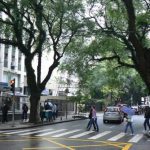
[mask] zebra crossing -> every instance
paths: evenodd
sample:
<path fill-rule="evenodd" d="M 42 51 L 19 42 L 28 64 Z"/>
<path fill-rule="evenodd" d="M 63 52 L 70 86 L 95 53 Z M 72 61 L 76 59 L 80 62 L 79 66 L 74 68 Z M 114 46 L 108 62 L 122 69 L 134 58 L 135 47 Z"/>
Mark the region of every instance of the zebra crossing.
<path fill-rule="evenodd" d="M 143 139 L 143 134 L 136 134 L 132 136 L 127 135 L 124 133 L 123 132 L 117 133 L 114 136 L 113 131 L 106 131 L 100 132 L 90 131 L 86 131 L 82 129 L 75 129 L 71 130 L 67 129 L 54 129 L 50 128 L 46 129 L 41 129 L 35 128 L 37 129 L 31 129 L 15 130 L 7 131 L 9 130 L 1 131 L 0 130 L 0 134 L 9 135 L 29 136 L 43 137 L 44 136 L 50 136 L 54 138 L 64 137 L 67 138 L 73 139 L 82 138 L 92 140 L 103 140 L 100 138 L 105 138 L 107 135 L 107 139 L 104 140 L 106 140 L 114 142 L 116 142 L 124 138 L 128 139 L 127 140 L 126 142 L 134 143 L 138 143 L 139 141 Z M 129 136 L 128 137 L 128 138 L 125 137 Z"/>

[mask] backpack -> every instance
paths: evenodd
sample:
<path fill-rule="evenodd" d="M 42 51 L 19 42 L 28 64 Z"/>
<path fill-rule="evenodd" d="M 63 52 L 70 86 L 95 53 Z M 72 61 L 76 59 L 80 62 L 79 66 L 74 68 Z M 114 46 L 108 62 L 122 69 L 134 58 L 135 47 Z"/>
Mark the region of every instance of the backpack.
<path fill-rule="evenodd" d="M 26 106 L 24 106 L 23 109 L 24 112 L 28 112 L 28 107 Z"/>
<path fill-rule="evenodd" d="M 132 116 L 127 116 L 127 122 L 132 122 L 133 121 L 131 117 Z"/>

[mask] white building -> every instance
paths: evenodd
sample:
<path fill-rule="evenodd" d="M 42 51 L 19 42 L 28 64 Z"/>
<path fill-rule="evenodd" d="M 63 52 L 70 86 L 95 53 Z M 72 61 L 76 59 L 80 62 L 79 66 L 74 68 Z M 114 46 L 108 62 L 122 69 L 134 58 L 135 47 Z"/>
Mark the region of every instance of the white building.
<path fill-rule="evenodd" d="M 24 61 L 24 57 L 20 51 L 16 48 L 11 46 L 5 45 L 0 45 L 0 89 L 1 89 L 6 86 L 9 86 L 10 80 L 14 79 L 15 77 L 15 86 L 17 87 L 17 91 L 19 91 L 19 89 L 21 93 L 26 93 L 27 88 L 26 75 Z"/>
<path fill-rule="evenodd" d="M 14 79 L 15 77 L 16 85 L 15 85 L 19 91 L 20 90 L 21 93 L 26 94 L 27 94 L 27 83 L 25 67 L 24 61 L 24 57 L 22 53 L 16 48 L 11 46 L 4 45 L 0 45 L 0 89 L 1 91 L 3 87 L 8 86 L 9 86 L 10 80 Z M 53 72 L 52 76 L 49 82 L 47 83 L 46 88 L 51 90 L 53 96 L 58 96 L 63 90 L 64 92 L 66 88 L 71 88 L 68 90 L 73 92 L 77 82 L 75 78 L 69 78 L 71 85 L 67 85 L 67 80 L 68 78 L 66 74 L 63 74 L 59 71 L 57 71 L 57 67 Z M 45 77 L 48 71 L 50 64 L 51 64 L 50 60 L 50 53 L 48 58 L 47 55 L 43 55 L 42 62 L 42 79 Z M 37 64 L 37 59 L 35 58 L 33 62 L 33 67 L 36 68 Z"/>

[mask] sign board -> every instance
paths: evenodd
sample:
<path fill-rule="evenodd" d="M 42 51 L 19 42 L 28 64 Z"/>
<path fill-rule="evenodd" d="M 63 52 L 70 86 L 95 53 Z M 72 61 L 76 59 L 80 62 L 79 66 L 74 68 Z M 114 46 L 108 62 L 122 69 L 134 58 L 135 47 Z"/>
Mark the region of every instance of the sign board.
<path fill-rule="evenodd" d="M 5 91 L 3 92 L 7 91 L 11 90 L 10 89 L 8 85 L 8 83 L 4 82 L 0 82 L 0 91 Z"/>

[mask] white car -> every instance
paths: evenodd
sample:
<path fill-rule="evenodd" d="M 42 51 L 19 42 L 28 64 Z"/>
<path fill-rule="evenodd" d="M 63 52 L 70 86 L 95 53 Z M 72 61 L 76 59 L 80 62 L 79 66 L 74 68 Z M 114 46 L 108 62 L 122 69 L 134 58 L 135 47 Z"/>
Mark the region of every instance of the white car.
<path fill-rule="evenodd" d="M 121 112 L 119 107 L 115 106 L 108 106 L 110 107 L 106 107 L 104 111 L 103 118 L 103 123 L 108 123 L 109 122 L 116 121 L 120 123 L 124 122 L 123 121 L 123 113 Z"/>

